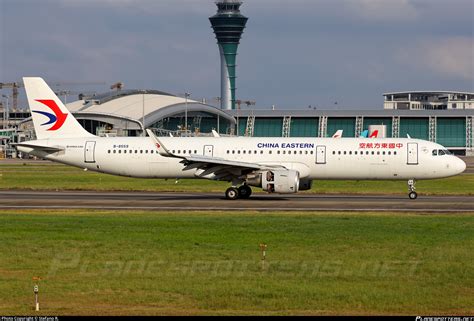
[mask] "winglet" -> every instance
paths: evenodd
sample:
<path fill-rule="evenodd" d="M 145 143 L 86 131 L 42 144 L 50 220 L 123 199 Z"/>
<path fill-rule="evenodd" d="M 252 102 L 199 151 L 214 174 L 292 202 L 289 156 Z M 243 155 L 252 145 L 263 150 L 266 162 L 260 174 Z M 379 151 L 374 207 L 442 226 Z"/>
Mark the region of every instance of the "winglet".
<path fill-rule="evenodd" d="M 411 139 L 411 137 L 407 132 L 407 138 Z"/>
<path fill-rule="evenodd" d="M 161 156 L 168 157 L 176 157 L 171 153 L 166 149 L 166 148 L 161 142 L 158 138 L 150 129 L 146 129 L 146 131 L 150 137 L 153 141 L 156 148 L 157 148 L 158 152 Z"/>
<path fill-rule="evenodd" d="M 219 133 L 218 133 L 213 129 L 212 128 L 212 133 L 213 137 L 220 137 Z"/>
<path fill-rule="evenodd" d="M 341 138 L 343 134 L 343 130 L 341 129 L 337 130 L 333 135 L 332 138 Z"/>

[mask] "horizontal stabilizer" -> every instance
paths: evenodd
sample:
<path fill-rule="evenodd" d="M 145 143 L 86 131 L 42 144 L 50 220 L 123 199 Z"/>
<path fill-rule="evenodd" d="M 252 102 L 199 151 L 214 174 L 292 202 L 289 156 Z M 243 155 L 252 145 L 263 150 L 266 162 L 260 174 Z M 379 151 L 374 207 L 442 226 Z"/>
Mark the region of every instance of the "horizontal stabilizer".
<path fill-rule="evenodd" d="M 43 145 L 33 144 L 29 142 L 24 142 L 26 143 L 18 143 L 12 144 L 13 146 L 22 147 L 31 148 L 38 151 L 53 152 L 51 153 L 56 152 L 64 150 L 66 148 L 59 146 L 47 146 Z"/>

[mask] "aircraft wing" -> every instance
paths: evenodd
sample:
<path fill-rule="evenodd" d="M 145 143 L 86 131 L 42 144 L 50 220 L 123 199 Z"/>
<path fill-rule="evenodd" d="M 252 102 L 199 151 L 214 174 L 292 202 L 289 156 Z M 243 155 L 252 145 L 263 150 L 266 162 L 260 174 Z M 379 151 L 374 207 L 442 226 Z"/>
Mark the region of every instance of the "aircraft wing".
<path fill-rule="evenodd" d="M 154 134 L 151 130 L 146 130 L 158 149 L 158 153 L 162 156 L 166 157 L 179 158 L 185 166 L 183 170 L 197 169 L 196 175 L 199 177 L 217 180 L 224 180 L 228 181 L 249 173 L 256 170 L 273 169 L 278 169 L 276 168 L 284 169 L 285 167 L 278 165 L 270 165 L 236 161 L 224 159 L 224 158 L 199 155 L 176 155 L 171 153 Z"/>

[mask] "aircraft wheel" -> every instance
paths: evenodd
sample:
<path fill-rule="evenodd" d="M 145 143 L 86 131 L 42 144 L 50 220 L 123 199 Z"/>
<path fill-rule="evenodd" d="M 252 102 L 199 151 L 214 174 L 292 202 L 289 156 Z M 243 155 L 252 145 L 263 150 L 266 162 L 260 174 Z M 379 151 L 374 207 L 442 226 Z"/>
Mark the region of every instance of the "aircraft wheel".
<path fill-rule="evenodd" d="M 247 185 L 243 185 L 238 188 L 239 197 L 244 199 L 249 198 L 252 192 L 251 188 Z"/>
<path fill-rule="evenodd" d="M 409 193 L 409 198 L 412 199 L 416 199 L 417 197 L 417 193 L 413 191 Z"/>
<path fill-rule="evenodd" d="M 230 200 L 235 200 L 239 198 L 239 193 L 238 189 L 234 187 L 231 187 L 227 189 L 225 193 L 226 198 Z"/>

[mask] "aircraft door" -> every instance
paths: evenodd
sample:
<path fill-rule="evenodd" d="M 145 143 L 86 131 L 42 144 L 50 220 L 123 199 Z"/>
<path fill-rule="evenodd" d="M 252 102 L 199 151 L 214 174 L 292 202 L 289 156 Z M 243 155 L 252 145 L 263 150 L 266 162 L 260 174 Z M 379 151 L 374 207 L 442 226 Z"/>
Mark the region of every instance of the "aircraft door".
<path fill-rule="evenodd" d="M 94 141 L 87 141 L 84 148 L 84 161 L 87 163 L 94 163 L 95 161 L 95 146 L 96 142 Z"/>
<path fill-rule="evenodd" d="M 407 146 L 407 164 L 412 165 L 417 165 L 418 163 L 418 144 L 416 143 L 408 143 Z"/>
<path fill-rule="evenodd" d="M 326 146 L 316 146 L 316 164 L 326 164 Z"/>
<path fill-rule="evenodd" d="M 205 145 L 204 148 L 204 156 L 214 157 L 213 156 L 213 145 Z"/>

